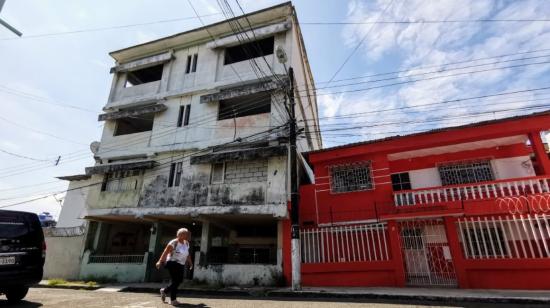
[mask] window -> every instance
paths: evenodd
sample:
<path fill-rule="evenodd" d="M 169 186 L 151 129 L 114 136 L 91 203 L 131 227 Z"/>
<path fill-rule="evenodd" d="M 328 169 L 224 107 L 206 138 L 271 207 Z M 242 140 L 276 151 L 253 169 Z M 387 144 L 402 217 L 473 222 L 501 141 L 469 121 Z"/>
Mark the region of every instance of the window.
<path fill-rule="evenodd" d="M 371 166 L 370 162 L 359 162 L 361 163 L 356 163 L 330 167 L 331 184 L 331 193 L 338 193 L 354 191 L 369 190 L 373 189 L 374 187 L 371 175 Z"/>
<path fill-rule="evenodd" d="M 211 176 L 211 182 L 212 184 L 216 184 L 223 183 L 224 177 L 224 163 L 216 163 L 212 165 Z"/>
<path fill-rule="evenodd" d="M 458 162 L 450 164 L 440 165 L 438 168 L 442 183 L 442 185 L 450 185 L 474 183 L 486 181 L 492 181 L 495 179 L 493 173 L 489 160 L 481 160 L 477 161 Z"/>
<path fill-rule="evenodd" d="M 411 189 L 410 177 L 408 172 L 403 172 L 405 173 L 400 173 L 392 174 L 391 176 L 392 186 L 394 191 L 409 190 Z"/>
<path fill-rule="evenodd" d="M 159 64 L 161 65 L 157 65 L 137 70 L 128 72 L 126 73 L 127 79 L 124 87 L 130 87 L 142 84 L 161 80 L 163 71 L 163 64 Z"/>
<path fill-rule="evenodd" d="M 180 184 L 182 172 L 182 162 L 178 162 L 176 163 L 172 163 L 170 167 L 168 183 L 168 187 L 179 186 Z"/>
<path fill-rule="evenodd" d="M 138 185 L 138 177 L 142 174 L 142 170 L 127 170 L 123 171 L 110 172 L 104 175 L 104 180 L 101 187 L 101 191 L 114 192 L 119 192 L 132 190 L 136 190 Z"/>
<path fill-rule="evenodd" d="M 477 229 L 467 228 L 465 233 L 466 235 L 464 239 L 467 243 L 466 248 L 468 251 L 468 255 L 478 257 L 497 257 L 506 255 L 506 248 L 502 230 L 499 228 L 475 228 Z"/>
<path fill-rule="evenodd" d="M 401 235 L 403 243 L 403 248 L 405 249 L 412 250 L 416 250 L 423 249 L 424 246 L 423 241 L 423 233 L 421 229 L 415 228 L 413 229 L 403 229 L 401 233 Z"/>
<path fill-rule="evenodd" d="M 147 131 L 151 131 L 153 127 L 154 118 L 154 114 L 144 114 L 139 116 L 116 119 L 116 125 L 115 129 L 114 136 L 124 135 L 143 132 Z"/>
<path fill-rule="evenodd" d="M 178 114 L 177 127 L 187 126 L 189 124 L 189 120 L 190 114 L 191 105 L 187 105 L 183 106 L 180 106 L 179 112 Z"/>
<path fill-rule="evenodd" d="M 187 60 L 186 68 L 185 73 L 188 74 L 194 72 L 196 72 L 198 58 L 198 54 L 193 54 L 195 55 L 188 55 Z"/>
<path fill-rule="evenodd" d="M 199 54 L 194 54 L 193 57 L 193 62 L 191 70 L 191 72 L 196 72 L 197 65 L 198 55 Z"/>
<path fill-rule="evenodd" d="M 221 100 L 219 103 L 218 120 L 222 120 L 266 113 L 271 112 L 271 94 L 268 92 L 264 92 L 225 100 Z"/>
<path fill-rule="evenodd" d="M 226 65 L 243 61 L 267 55 L 273 54 L 274 46 L 274 37 L 271 37 L 232 47 L 225 48 L 224 65 Z"/>

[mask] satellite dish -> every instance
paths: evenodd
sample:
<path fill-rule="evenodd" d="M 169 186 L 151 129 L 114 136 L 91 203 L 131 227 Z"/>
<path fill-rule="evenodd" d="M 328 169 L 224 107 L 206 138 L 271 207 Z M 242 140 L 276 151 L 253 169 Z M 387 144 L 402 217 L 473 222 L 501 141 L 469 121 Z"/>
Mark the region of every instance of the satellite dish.
<path fill-rule="evenodd" d="M 100 142 L 96 141 L 95 141 L 90 144 L 90 149 L 91 151 L 94 155 L 98 153 L 100 145 Z"/>

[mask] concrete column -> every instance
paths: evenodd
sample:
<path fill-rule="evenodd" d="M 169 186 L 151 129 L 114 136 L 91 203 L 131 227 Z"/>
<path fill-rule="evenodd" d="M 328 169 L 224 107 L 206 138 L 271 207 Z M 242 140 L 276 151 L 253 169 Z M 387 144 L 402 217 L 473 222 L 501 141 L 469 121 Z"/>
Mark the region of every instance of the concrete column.
<path fill-rule="evenodd" d="M 457 218 L 455 217 L 444 217 L 444 221 L 446 234 L 452 258 L 453 264 L 457 278 L 458 287 L 462 289 L 469 288 L 468 283 L 467 274 L 465 266 L 465 260 L 462 254 L 462 250 L 460 246 L 460 242 L 458 237 L 456 224 Z"/>
<path fill-rule="evenodd" d="M 206 221 L 202 221 L 201 241 L 200 246 L 200 256 L 199 260 L 195 260 L 195 264 L 204 265 L 206 264 L 206 258 L 207 254 L 210 244 L 210 222 Z"/>
<path fill-rule="evenodd" d="M 102 239 L 102 233 L 105 233 L 105 229 L 106 229 L 105 223 L 101 222 L 97 222 L 97 226 L 92 247 L 93 252 L 94 251 L 96 251 L 99 249 Z"/>
<path fill-rule="evenodd" d="M 150 230 L 152 230 L 149 241 L 147 264 L 145 275 L 145 281 L 150 281 L 157 280 L 155 278 L 156 269 L 155 265 L 157 261 L 157 251 L 159 247 L 159 244 L 162 232 L 162 225 L 158 222 L 153 222 Z"/>
<path fill-rule="evenodd" d="M 403 255 L 401 247 L 400 238 L 400 232 L 399 227 L 395 221 L 388 221 L 387 226 L 391 251 L 392 259 L 392 263 L 394 264 L 395 272 L 395 286 L 400 287 L 405 287 L 406 283 L 405 271 Z"/>
<path fill-rule="evenodd" d="M 541 174 L 537 175 L 550 175 L 550 161 L 544 147 L 539 131 L 529 132 L 529 139 L 534 153 L 536 158 L 537 164 Z"/>

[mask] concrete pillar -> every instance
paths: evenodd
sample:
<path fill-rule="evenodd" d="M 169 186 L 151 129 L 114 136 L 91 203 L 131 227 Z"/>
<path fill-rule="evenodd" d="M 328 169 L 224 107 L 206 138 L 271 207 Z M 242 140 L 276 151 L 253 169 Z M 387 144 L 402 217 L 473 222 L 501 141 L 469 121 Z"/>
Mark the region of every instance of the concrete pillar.
<path fill-rule="evenodd" d="M 163 249 L 162 245 L 160 241 L 162 229 L 162 225 L 158 222 L 153 222 L 151 226 L 150 233 L 151 231 L 149 242 L 147 264 L 145 276 L 145 281 L 150 281 L 157 280 L 156 274 L 156 269 L 155 265 L 157 261 L 157 256 L 158 254 L 156 250 Z"/>
<path fill-rule="evenodd" d="M 387 226 L 391 251 L 392 259 L 392 263 L 394 264 L 395 274 L 395 286 L 400 287 L 405 287 L 406 283 L 405 271 L 403 255 L 401 247 L 400 238 L 400 232 L 399 227 L 395 221 L 388 221 Z"/>
<path fill-rule="evenodd" d="M 195 260 L 195 264 L 204 265 L 206 264 L 206 258 L 207 254 L 210 244 L 210 222 L 206 221 L 202 221 L 201 241 L 200 244 L 200 256 L 198 260 Z"/>
<path fill-rule="evenodd" d="M 100 249 L 100 245 L 101 245 L 103 240 L 106 227 L 106 224 L 103 222 L 97 222 L 97 227 L 95 232 L 94 239 L 92 247 L 93 252 L 94 251 L 98 251 L 96 250 Z"/>
<path fill-rule="evenodd" d="M 541 174 L 537 175 L 550 175 L 550 161 L 544 147 L 539 131 L 529 132 L 529 139 L 534 153 L 536 158 L 537 164 Z"/>
<path fill-rule="evenodd" d="M 462 253 L 458 236 L 456 224 L 457 218 L 455 217 L 444 217 L 444 221 L 446 234 L 452 258 L 453 264 L 457 278 L 458 287 L 463 289 L 468 288 L 468 283 L 467 274 L 465 266 L 465 260 Z"/>

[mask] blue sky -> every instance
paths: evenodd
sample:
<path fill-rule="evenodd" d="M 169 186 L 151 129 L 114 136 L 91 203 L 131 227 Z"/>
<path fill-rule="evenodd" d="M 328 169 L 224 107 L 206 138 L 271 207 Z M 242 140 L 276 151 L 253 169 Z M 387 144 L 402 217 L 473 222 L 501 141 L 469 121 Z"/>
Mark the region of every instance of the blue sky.
<path fill-rule="evenodd" d="M 449 0 L 433 1 L 426 0 L 310 1 L 293 1 L 297 9 L 310 62 L 318 88 L 324 143 L 328 146 L 416 131 L 550 109 L 549 90 L 533 91 L 484 99 L 437 104 L 441 101 L 550 86 L 550 37 L 550 22 L 422 23 L 405 24 L 367 23 L 377 21 L 413 21 L 499 19 L 550 19 L 550 1 Z M 0 149 L 29 157 L 21 158 L 0 152 L 0 206 L 63 190 L 68 183 L 55 180 L 55 176 L 82 173 L 84 167 L 93 164 L 88 146 L 91 141 L 99 140 L 102 127 L 96 116 L 106 102 L 112 77 L 108 70 L 113 64 L 108 52 L 200 26 L 200 21 L 192 19 L 99 31 L 37 37 L 33 35 L 152 22 L 195 16 L 187 1 L 164 0 L 74 1 L 7 0 L 0 16 L 23 32 L 24 38 L 19 38 L 0 27 L 0 99 L 4 108 L 0 118 Z M 215 0 L 192 0 L 206 24 L 222 20 Z M 47 210 L 57 215 L 61 206 L 52 197 L 10 208 L 38 212 Z M 246 12 L 276 4 L 282 1 L 240 0 Z M 443 64 L 517 53 L 529 53 L 452 65 Z M 353 51 L 352 56 L 331 83 L 326 83 Z M 394 71 L 405 72 L 348 80 L 340 80 Z M 307 22 L 346 22 L 351 24 L 315 25 Z M 427 78 L 431 79 L 397 85 L 389 84 Z M 56 167 L 53 162 L 60 154 L 62 162 Z M 377 82 L 372 80 L 395 78 Z M 426 104 L 430 107 L 414 107 Z M 439 70 L 449 70 L 435 74 Z"/>

